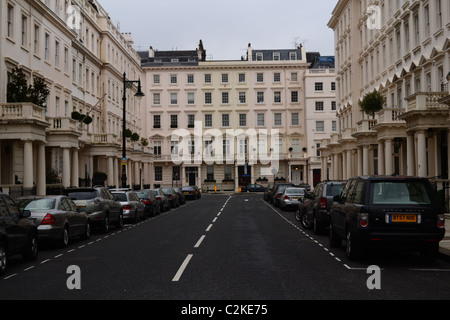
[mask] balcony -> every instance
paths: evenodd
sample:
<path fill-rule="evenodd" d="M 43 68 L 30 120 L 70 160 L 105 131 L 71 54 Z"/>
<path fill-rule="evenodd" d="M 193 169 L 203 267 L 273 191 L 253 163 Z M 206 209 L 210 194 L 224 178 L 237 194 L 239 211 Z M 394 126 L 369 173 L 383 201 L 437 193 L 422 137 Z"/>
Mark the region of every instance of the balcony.
<path fill-rule="evenodd" d="M 448 105 L 442 102 L 448 95 L 448 92 L 418 92 L 406 98 L 408 104 L 406 112 L 413 111 L 431 111 L 448 110 Z"/>
<path fill-rule="evenodd" d="M 50 134 L 68 134 L 80 136 L 82 135 L 82 130 L 80 129 L 79 122 L 68 117 L 48 117 L 47 119 L 50 124 L 50 126 L 48 130 Z"/>
<path fill-rule="evenodd" d="M 5 140 L 9 139 L 14 140 L 33 140 L 46 141 L 46 129 L 51 125 L 46 119 L 45 111 L 46 109 L 31 103 L 4 103 L 0 105 L 0 139 Z"/>
<path fill-rule="evenodd" d="M 386 124 L 384 125 L 397 124 L 395 123 L 401 124 L 405 123 L 405 121 L 399 117 L 406 111 L 404 110 L 406 109 L 394 106 L 392 107 L 388 107 L 384 108 L 380 111 L 377 113 L 378 125 L 381 125 Z"/>

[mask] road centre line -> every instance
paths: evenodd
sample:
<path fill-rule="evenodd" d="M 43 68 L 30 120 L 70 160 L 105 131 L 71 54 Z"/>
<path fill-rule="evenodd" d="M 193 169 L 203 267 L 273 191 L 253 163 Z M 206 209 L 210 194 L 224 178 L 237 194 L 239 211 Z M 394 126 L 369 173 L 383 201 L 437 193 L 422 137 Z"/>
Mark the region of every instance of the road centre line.
<path fill-rule="evenodd" d="M 172 280 L 174 282 L 178 282 L 181 277 L 188 264 L 191 259 L 193 255 L 194 254 L 188 254 L 187 256 L 180 267 Z"/>
<path fill-rule="evenodd" d="M 194 244 L 194 248 L 198 248 L 206 236 L 207 235 L 202 235 L 195 245 Z"/>

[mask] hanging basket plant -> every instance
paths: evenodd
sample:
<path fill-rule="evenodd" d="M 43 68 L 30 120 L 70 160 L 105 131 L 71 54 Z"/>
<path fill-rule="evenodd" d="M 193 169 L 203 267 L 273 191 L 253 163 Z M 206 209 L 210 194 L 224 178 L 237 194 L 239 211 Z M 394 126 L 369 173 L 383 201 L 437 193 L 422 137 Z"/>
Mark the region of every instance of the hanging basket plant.
<path fill-rule="evenodd" d="M 84 117 L 83 116 L 83 121 L 82 119 L 83 123 L 85 123 L 86 125 L 90 125 L 88 124 L 92 123 L 93 120 L 91 116 L 87 115 Z"/>
<path fill-rule="evenodd" d="M 139 136 L 137 133 L 133 133 L 130 138 L 131 138 L 131 141 L 135 142 L 139 140 L 140 137 Z"/>

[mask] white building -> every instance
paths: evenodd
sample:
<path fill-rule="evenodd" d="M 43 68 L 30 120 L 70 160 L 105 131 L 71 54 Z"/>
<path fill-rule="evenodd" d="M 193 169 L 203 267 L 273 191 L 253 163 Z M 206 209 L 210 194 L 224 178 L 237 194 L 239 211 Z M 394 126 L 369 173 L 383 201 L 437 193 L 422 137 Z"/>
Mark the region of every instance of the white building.
<path fill-rule="evenodd" d="M 337 96 L 337 103 L 340 131 L 332 136 L 324 151 L 332 160 L 331 177 L 345 179 L 358 174 L 407 174 L 432 178 L 438 184 L 447 183 L 450 158 L 450 149 L 447 144 L 450 140 L 448 99 L 447 76 L 450 70 L 450 2 L 441 0 L 418 1 L 400 0 L 395 1 L 341 0 L 337 2 L 328 26 L 334 30 L 335 36 Z M 359 103 L 365 94 L 377 89 L 385 98 L 384 107 L 372 120 L 360 110 Z"/>

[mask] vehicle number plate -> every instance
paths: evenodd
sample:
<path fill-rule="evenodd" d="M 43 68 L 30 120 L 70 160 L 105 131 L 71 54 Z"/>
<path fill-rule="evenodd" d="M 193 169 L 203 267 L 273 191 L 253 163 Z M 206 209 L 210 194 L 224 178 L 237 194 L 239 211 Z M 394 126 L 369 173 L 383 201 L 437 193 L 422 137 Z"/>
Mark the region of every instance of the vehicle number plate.
<path fill-rule="evenodd" d="M 300 198 L 298 197 L 293 197 L 294 200 L 298 200 Z"/>
<path fill-rule="evenodd" d="M 390 218 L 391 222 L 403 222 L 416 223 L 417 221 L 417 215 L 415 214 L 391 214 Z"/>

